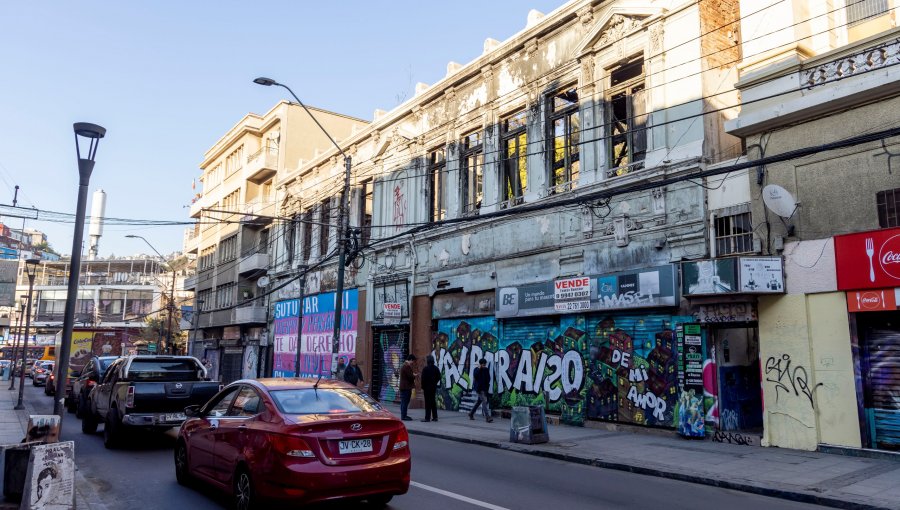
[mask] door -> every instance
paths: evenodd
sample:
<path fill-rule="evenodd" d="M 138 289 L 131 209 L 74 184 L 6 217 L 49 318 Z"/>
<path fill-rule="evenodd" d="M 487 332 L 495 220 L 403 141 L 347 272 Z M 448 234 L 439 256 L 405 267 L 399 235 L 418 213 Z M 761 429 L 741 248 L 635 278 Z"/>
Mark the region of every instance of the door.
<path fill-rule="evenodd" d="M 119 370 L 124 364 L 126 360 L 121 360 L 116 362 L 109 368 L 103 381 L 94 391 L 92 399 L 96 413 L 101 420 L 105 420 L 109 407 L 109 401 L 114 388 L 119 379 Z"/>
<path fill-rule="evenodd" d="M 224 384 L 228 384 L 242 378 L 243 353 L 241 349 L 233 350 L 230 348 L 226 348 L 222 356 L 220 373 L 222 377 L 221 380 Z"/>
<path fill-rule="evenodd" d="M 215 471 L 214 458 L 215 435 L 218 431 L 222 420 L 226 415 L 240 386 L 235 386 L 225 390 L 208 403 L 201 411 L 202 419 L 191 421 L 188 433 L 188 458 L 191 472 L 213 481 L 218 481 Z"/>
<path fill-rule="evenodd" d="M 864 330 L 863 350 L 865 359 L 864 368 L 864 403 L 871 446 L 878 449 L 893 450 L 900 450 L 900 313 L 895 312 L 887 313 L 873 312 L 869 314 L 856 314 L 868 316 L 863 319 L 868 323 Z"/>
<path fill-rule="evenodd" d="M 374 329 L 373 347 L 372 380 L 370 394 L 383 402 L 392 402 L 399 403 L 399 371 L 402 364 L 409 351 L 409 338 L 408 327 L 400 328 L 382 328 Z"/>
<path fill-rule="evenodd" d="M 215 432 L 214 457 L 214 463 L 217 481 L 223 484 L 230 484 L 231 478 L 237 464 L 241 459 L 242 453 L 249 444 L 252 432 L 251 428 L 255 422 L 255 418 L 263 408 L 260 396 L 252 386 L 243 385 L 238 393 L 225 417 L 219 421 L 219 429 Z"/>
<path fill-rule="evenodd" d="M 719 430 L 727 431 L 762 432 L 762 407 L 758 331 L 756 327 L 720 327 L 713 330 L 715 360 L 717 366 Z"/>

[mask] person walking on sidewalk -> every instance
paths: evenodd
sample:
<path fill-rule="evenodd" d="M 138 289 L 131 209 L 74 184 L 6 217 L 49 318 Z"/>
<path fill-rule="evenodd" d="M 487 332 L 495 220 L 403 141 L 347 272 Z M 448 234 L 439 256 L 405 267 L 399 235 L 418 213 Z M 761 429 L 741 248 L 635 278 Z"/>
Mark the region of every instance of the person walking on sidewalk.
<path fill-rule="evenodd" d="M 343 380 L 355 386 L 358 386 L 359 382 L 364 381 L 362 372 L 357 363 L 356 358 L 351 358 L 349 365 L 344 372 Z"/>
<path fill-rule="evenodd" d="M 474 421 L 474 414 L 481 403 L 483 413 L 488 423 L 493 421 L 488 401 L 490 378 L 490 372 L 486 365 L 486 359 L 483 358 L 479 360 L 479 366 L 474 370 L 473 379 L 473 390 L 477 393 L 478 399 L 469 413 L 469 419 Z"/>
<path fill-rule="evenodd" d="M 441 376 L 439 369 L 436 366 L 433 354 L 426 357 L 426 365 L 422 370 L 420 379 L 425 401 L 425 418 L 421 421 L 425 422 L 434 421 L 438 421 L 436 399 L 436 392 Z"/>
<path fill-rule="evenodd" d="M 408 416 L 408 407 L 412 396 L 412 392 L 415 387 L 415 382 L 416 374 L 414 368 L 414 363 L 416 358 L 413 354 L 409 354 L 401 368 L 399 374 L 399 386 L 401 401 L 401 419 L 408 421 L 413 419 Z"/>

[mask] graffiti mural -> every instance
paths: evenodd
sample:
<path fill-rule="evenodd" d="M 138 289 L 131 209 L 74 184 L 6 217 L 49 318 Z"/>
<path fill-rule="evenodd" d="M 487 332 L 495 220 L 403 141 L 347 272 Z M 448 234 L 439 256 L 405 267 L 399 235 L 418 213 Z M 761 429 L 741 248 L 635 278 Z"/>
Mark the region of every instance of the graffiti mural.
<path fill-rule="evenodd" d="M 433 338 L 433 353 L 443 376 L 438 398 L 440 407 L 451 410 L 466 408 L 474 370 L 480 358 L 485 358 L 491 371 L 492 406 L 506 408 L 522 405 L 543 405 L 549 413 L 559 414 L 564 423 L 581 424 L 587 418 L 650 425 L 672 427 L 676 396 L 675 337 L 670 316 L 600 316 L 569 315 L 550 318 L 498 321 L 493 317 L 440 320 Z"/>
<path fill-rule="evenodd" d="M 380 386 L 378 390 L 378 399 L 383 402 L 399 402 L 399 371 L 404 359 L 404 349 L 407 343 L 406 332 L 402 330 L 385 330 L 378 333 L 376 340 L 378 347 L 376 354 L 380 352 L 380 359 L 376 368 L 379 372 L 380 380 Z"/>

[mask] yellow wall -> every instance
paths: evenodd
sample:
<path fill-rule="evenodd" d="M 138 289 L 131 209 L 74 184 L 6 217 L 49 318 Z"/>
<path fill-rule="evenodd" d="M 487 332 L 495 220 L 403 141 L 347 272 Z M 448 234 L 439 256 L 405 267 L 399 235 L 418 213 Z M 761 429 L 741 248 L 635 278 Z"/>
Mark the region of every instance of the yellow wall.
<path fill-rule="evenodd" d="M 763 445 L 812 450 L 821 442 L 849 446 L 860 446 L 853 367 L 845 298 L 841 292 L 828 294 L 769 296 L 759 298 L 760 356 L 763 364 L 764 424 Z"/>

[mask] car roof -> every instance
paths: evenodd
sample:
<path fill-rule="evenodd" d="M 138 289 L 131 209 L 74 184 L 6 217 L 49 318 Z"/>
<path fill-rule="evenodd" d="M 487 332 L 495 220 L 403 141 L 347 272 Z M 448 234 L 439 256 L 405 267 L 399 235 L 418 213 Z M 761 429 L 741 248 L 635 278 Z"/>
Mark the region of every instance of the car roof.
<path fill-rule="evenodd" d="M 355 386 L 345 382 L 336 380 L 322 378 L 321 380 L 314 378 L 263 378 L 259 379 L 245 379 L 237 381 L 232 384 L 242 383 L 260 386 L 267 390 L 309 389 L 312 389 L 318 381 L 317 389 L 353 389 Z"/>
<path fill-rule="evenodd" d="M 113 356 L 115 355 L 111 356 L 96 356 L 99 360 L 104 361 L 110 360 L 114 360 L 119 358 L 119 356 Z"/>

